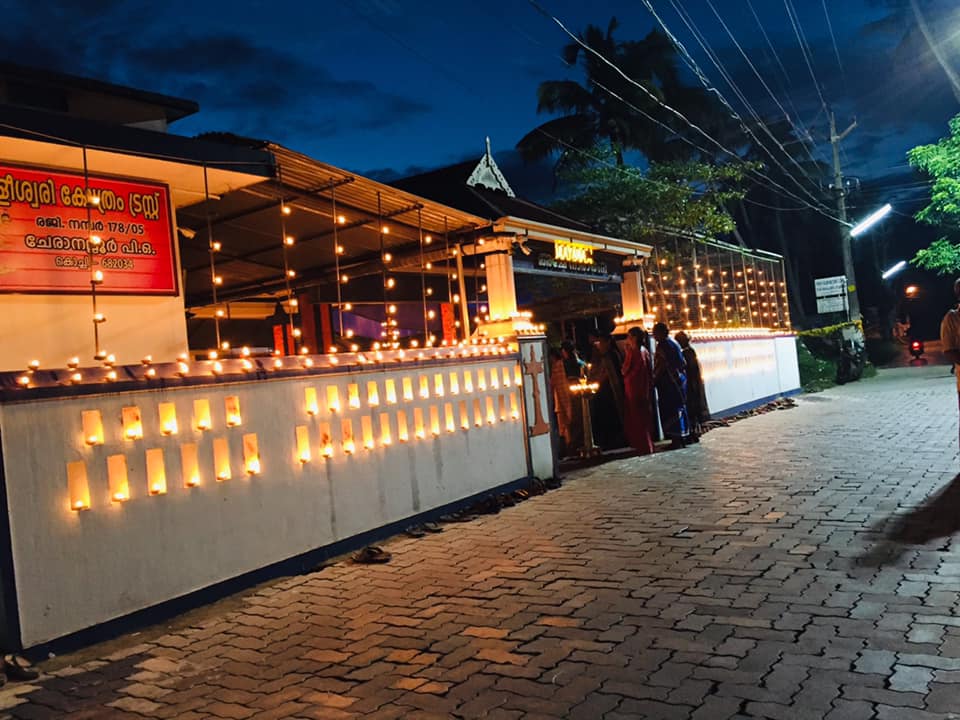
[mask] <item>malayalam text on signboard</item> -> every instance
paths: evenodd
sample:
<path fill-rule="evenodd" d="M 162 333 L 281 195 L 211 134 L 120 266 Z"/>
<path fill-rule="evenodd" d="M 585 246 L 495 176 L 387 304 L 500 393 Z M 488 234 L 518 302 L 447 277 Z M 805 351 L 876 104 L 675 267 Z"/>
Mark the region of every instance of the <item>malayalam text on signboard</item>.
<path fill-rule="evenodd" d="M 168 190 L 165 185 L 92 176 L 86 182 L 81 174 L 0 165 L 0 292 L 89 293 L 91 272 L 100 269 L 105 279 L 97 288 L 98 293 L 149 295 L 177 294 L 177 286 Z M 88 251 L 88 241 L 93 234 L 102 241 Z M 97 201 L 88 208 L 88 194 Z"/>
<path fill-rule="evenodd" d="M 815 279 L 815 289 L 817 297 L 827 297 L 846 294 L 847 290 L 846 285 L 846 276 L 832 276 L 834 277 L 821 278 Z"/>

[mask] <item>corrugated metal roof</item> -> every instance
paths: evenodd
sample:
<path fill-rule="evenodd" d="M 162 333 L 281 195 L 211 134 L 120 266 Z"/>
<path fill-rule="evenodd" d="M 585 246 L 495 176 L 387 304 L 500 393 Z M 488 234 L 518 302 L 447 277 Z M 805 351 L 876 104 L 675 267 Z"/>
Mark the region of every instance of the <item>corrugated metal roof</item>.
<path fill-rule="evenodd" d="M 419 248 L 421 222 L 423 234 L 440 238 L 446 233 L 452 238 L 490 225 L 483 217 L 459 210 L 324 163 L 270 142 L 258 145 L 274 155 L 276 177 L 226 194 L 219 199 L 202 202 L 177 212 L 180 225 L 196 230 L 196 236 L 180 242 L 188 307 L 211 302 L 211 278 L 208 249 L 210 239 L 221 243 L 221 251 L 216 254 L 217 273 L 224 279 L 218 291 L 219 297 L 236 299 L 277 291 L 285 286 L 283 234 L 294 236 L 295 244 L 286 249 L 290 267 L 298 273 L 293 286 L 305 287 L 336 278 L 336 244 L 345 248 L 338 262 L 347 267 L 379 260 L 381 247 L 398 252 Z M 207 212 L 212 226 L 212 235 L 207 235 Z M 280 213 L 284 204 L 292 210 L 288 216 Z M 380 236 L 381 219 L 388 232 Z M 336 222 L 337 242 L 333 240 Z"/>

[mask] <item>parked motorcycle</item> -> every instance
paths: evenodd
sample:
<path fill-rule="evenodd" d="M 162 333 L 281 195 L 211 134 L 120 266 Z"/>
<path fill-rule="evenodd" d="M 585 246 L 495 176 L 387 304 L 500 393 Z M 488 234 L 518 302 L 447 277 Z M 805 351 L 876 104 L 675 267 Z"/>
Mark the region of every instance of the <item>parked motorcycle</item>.
<path fill-rule="evenodd" d="M 924 343 L 920 340 L 915 339 L 911 341 L 909 348 L 911 354 L 915 359 L 919 360 L 924 353 Z"/>
<path fill-rule="evenodd" d="M 849 382 L 858 380 L 862 375 L 866 362 L 865 346 L 855 338 L 843 339 L 840 351 L 840 357 L 837 367 L 836 382 L 841 385 Z"/>

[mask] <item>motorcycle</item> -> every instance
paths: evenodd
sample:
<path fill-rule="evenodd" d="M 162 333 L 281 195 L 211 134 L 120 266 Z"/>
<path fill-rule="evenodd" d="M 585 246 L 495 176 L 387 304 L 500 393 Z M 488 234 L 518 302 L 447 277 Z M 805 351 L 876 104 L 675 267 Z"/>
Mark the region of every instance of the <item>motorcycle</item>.
<path fill-rule="evenodd" d="M 911 354 L 915 359 L 919 360 L 924 353 L 924 343 L 920 340 L 915 339 L 910 342 L 909 350 Z"/>
<path fill-rule="evenodd" d="M 840 357 L 837 367 L 836 382 L 841 385 L 849 382 L 858 380 L 862 375 L 866 362 L 865 346 L 856 338 L 843 339 L 840 351 Z"/>

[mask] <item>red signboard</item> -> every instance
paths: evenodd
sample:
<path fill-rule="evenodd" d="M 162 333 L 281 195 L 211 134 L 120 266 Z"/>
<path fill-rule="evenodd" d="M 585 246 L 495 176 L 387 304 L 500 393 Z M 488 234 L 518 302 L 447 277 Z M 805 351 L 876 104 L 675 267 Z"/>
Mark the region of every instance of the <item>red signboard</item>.
<path fill-rule="evenodd" d="M 96 286 L 98 294 L 169 295 L 178 293 L 168 189 L 166 185 L 93 176 L 86 182 L 81 174 L 0 165 L 0 292 L 63 293 L 90 292 L 92 274 L 99 270 L 104 280 Z M 94 199 L 88 208 L 87 197 Z"/>

